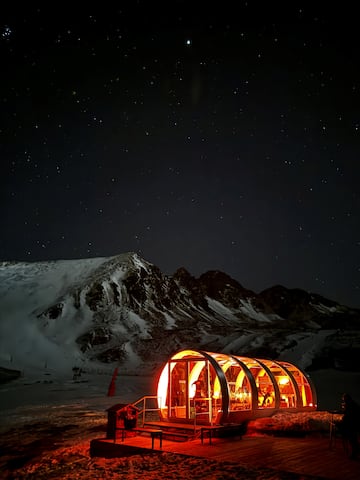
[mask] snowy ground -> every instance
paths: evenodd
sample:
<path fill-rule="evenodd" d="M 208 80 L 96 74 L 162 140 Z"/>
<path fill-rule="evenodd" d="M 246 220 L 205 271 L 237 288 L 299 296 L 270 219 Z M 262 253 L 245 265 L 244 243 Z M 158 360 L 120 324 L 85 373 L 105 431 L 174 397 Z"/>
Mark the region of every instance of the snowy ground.
<path fill-rule="evenodd" d="M 80 479 L 106 479 L 119 478 L 132 480 L 141 479 L 148 480 L 169 479 L 173 480 L 186 479 L 217 480 L 224 479 L 290 480 L 315 478 L 281 472 L 265 468 L 251 468 L 232 462 L 222 462 L 167 453 L 158 453 L 114 459 L 91 458 L 89 454 L 90 439 L 105 437 L 106 418 L 103 409 L 107 404 L 112 404 L 114 400 L 98 398 L 99 402 L 89 401 L 80 401 L 76 403 L 68 403 L 16 408 L 16 416 L 11 415 L 8 419 L 6 427 L 2 426 L 0 447 L 1 451 L 0 469 L 3 480 L 18 479 L 65 479 L 69 480 Z"/>
<path fill-rule="evenodd" d="M 91 439 L 105 436 L 107 416 L 105 409 L 117 402 L 133 402 L 147 394 L 153 394 L 155 390 L 154 380 L 149 376 L 119 376 L 116 383 L 116 396 L 108 398 L 107 393 L 111 377 L 110 373 L 99 375 L 85 375 L 80 378 L 80 382 L 74 382 L 71 378 L 59 377 L 48 371 L 8 383 L 0 385 L 0 451 L 0 470 L 4 479 L 91 479 L 102 478 L 143 479 L 151 480 L 160 478 L 169 479 L 187 478 L 192 479 L 295 479 L 294 474 L 290 475 L 265 469 L 249 469 L 237 464 L 187 457 L 166 453 L 128 458 L 112 459 L 90 458 L 89 447 Z M 337 372 L 321 372 L 317 374 L 319 385 L 321 377 L 325 389 L 329 383 L 329 399 L 321 395 L 323 404 L 329 403 L 329 408 L 339 408 L 338 396 L 345 387 L 348 392 L 358 386 L 359 375 L 344 374 L 337 378 Z M 268 429 L 270 424 L 279 428 L 288 428 L 280 416 L 269 422 L 265 420 L 251 427 Z M 318 415 L 316 428 L 328 428 L 328 418 L 322 418 Z M 297 423 L 308 429 L 309 419 L 304 416 Z"/>

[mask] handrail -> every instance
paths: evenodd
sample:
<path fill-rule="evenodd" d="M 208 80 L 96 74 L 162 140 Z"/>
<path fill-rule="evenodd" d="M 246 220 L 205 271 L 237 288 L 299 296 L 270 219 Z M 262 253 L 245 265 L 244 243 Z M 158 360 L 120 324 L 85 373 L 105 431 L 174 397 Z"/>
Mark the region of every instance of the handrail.
<path fill-rule="evenodd" d="M 135 402 L 131 404 L 138 408 L 137 405 L 143 403 L 143 408 L 139 410 L 139 415 L 142 415 L 142 425 L 144 425 L 146 412 L 153 412 L 157 411 L 158 412 L 160 411 L 160 407 L 152 408 L 147 408 L 146 403 L 147 400 L 157 400 L 157 405 L 159 405 L 158 398 L 160 397 L 156 396 L 152 396 L 148 395 L 142 397 Z"/>

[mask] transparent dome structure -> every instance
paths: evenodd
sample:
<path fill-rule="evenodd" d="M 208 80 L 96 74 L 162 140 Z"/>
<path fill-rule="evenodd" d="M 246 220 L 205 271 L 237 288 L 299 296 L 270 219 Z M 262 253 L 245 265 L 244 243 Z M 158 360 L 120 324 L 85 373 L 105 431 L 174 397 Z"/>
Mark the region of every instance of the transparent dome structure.
<path fill-rule="evenodd" d="M 256 418 L 270 416 L 278 411 L 287 411 L 292 412 L 316 410 L 317 402 L 315 389 L 309 377 L 298 367 L 288 362 L 254 358 L 194 350 L 182 350 L 173 355 L 164 366 L 159 376 L 157 390 L 158 403 L 163 421 L 188 423 L 211 424 L 237 423 Z"/>

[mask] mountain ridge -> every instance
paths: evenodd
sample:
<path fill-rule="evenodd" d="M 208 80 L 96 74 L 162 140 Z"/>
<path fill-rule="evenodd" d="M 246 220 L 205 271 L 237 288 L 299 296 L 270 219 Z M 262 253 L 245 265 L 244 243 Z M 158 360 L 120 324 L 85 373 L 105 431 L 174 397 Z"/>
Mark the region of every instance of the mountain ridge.
<path fill-rule="evenodd" d="M 32 354 L 35 344 L 43 361 L 49 362 L 48 357 L 61 358 L 64 365 L 78 364 L 123 365 L 137 364 L 141 368 L 162 362 L 175 351 L 184 348 L 193 348 L 266 358 L 280 358 L 297 363 L 304 368 L 313 368 L 321 366 L 339 366 L 354 368 L 346 353 L 348 348 L 360 348 L 360 310 L 344 306 L 317 294 L 277 285 L 257 293 L 247 289 L 224 272 L 211 270 L 195 278 L 182 266 L 172 276 L 163 274 L 159 268 L 131 251 L 115 256 L 91 259 L 28 263 L 24 262 L 4 262 L 0 264 L 0 311 L 7 316 L 0 324 L 0 336 L 8 340 L 0 342 L 0 362 Z M 19 327 L 18 339 L 11 327 L 11 321 Z"/>

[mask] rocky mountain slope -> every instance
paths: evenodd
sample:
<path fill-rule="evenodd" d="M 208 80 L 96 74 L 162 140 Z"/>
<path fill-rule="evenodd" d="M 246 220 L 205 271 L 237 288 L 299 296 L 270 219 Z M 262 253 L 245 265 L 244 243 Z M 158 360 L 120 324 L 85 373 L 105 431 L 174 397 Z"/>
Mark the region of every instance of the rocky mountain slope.
<path fill-rule="evenodd" d="M 70 364 L 134 364 L 146 366 L 156 365 L 181 348 L 197 348 L 243 355 L 285 359 L 297 363 L 304 368 L 332 367 L 350 369 L 356 368 L 349 352 L 360 352 L 360 310 L 349 308 L 315 294 L 298 289 L 288 289 L 282 286 L 275 286 L 258 294 L 245 288 L 223 272 L 209 271 L 195 279 L 182 267 L 171 276 L 164 275 L 158 268 L 132 252 L 108 258 L 36 263 L 2 263 L 0 269 L 0 310 L 2 317 L 0 324 L 0 362 L 18 359 L 31 355 L 45 363 L 56 357 Z"/>

